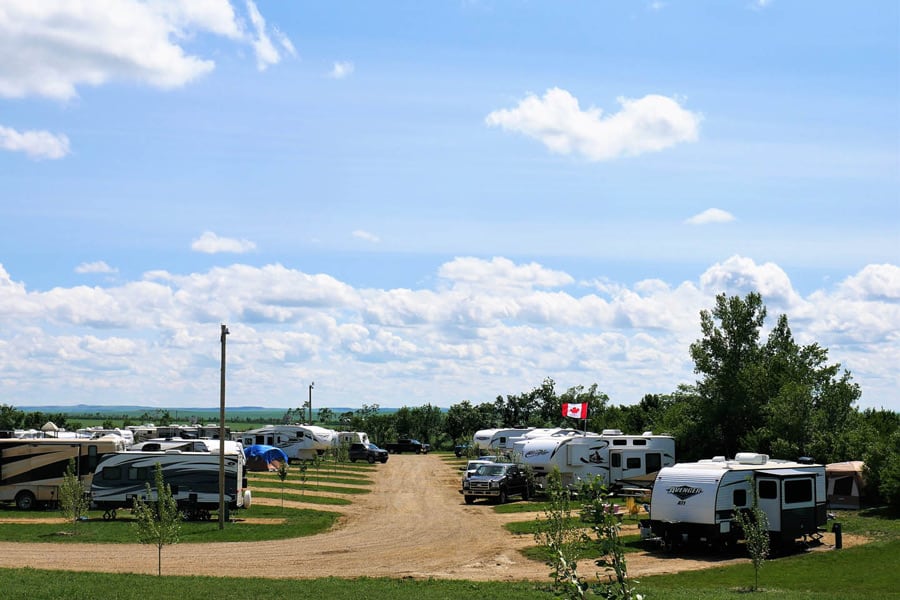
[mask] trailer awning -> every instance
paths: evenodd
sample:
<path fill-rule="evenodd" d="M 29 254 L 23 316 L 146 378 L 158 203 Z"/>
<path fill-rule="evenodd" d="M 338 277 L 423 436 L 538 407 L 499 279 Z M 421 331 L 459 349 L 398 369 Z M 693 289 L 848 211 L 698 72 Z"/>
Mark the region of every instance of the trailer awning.
<path fill-rule="evenodd" d="M 782 478 L 806 476 L 804 477 L 815 477 L 816 473 L 810 471 L 806 471 L 794 469 L 781 469 L 777 470 L 759 470 L 754 472 L 758 475 L 764 475 Z"/>

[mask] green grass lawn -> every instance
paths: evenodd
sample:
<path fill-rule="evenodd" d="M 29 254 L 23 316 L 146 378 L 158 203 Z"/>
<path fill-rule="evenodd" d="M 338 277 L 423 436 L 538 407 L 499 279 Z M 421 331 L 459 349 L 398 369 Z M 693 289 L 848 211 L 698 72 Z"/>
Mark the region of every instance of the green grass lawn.
<path fill-rule="evenodd" d="M 26 569 L 0 569 L 3 589 L 14 593 L 14 597 L 32 600 L 94 600 L 99 598 L 122 600 L 170 600 L 174 598 L 215 598 L 219 600 L 290 600 L 313 597 L 334 600 L 453 600 L 467 598 L 482 600 L 546 600 L 557 598 L 544 583 L 449 581 L 379 578 L 360 578 L 354 579 L 326 578 L 307 580 L 216 577 L 186 577 L 67 572 Z M 277 557 L 273 557 L 273 570 L 278 568 Z"/>
<path fill-rule="evenodd" d="M 253 541 L 283 539 L 313 535 L 328 530 L 339 516 L 335 512 L 304 509 L 282 508 L 278 506 L 255 505 L 248 509 L 233 512 L 234 522 L 228 522 L 223 530 L 218 530 L 218 520 L 202 522 L 183 522 L 180 535 L 181 543 L 197 543 L 231 541 Z M 51 511 L 26 513 L 13 510 L 0 510 L 0 517 L 12 517 L 17 519 L 17 523 L 0 523 L 0 540 L 18 542 L 86 543 L 133 543 L 137 539 L 131 513 L 127 510 L 120 510 L 116 520 L 103 521 L 103 511 L 90 511 L 87 520 L 77 523 L 76 535 L 71 535 L 73 525 L 50 521 L 60 513 Z M 242 522 L 242 518 L 254 518 L 253 524 Z M 254 519 L 270 519 L 272 523 L 258 522 Z"/>
<path fill-rule="evenodd" d="M 286 490 L 283 495 L 284 500 L 309 504 L 344 506 L 352 504 L 352 501 L 344 498 L 325 496 L 307 495 Z M 270 498 L 278 500 L 282 499 L 282 492 L 268 491 L 254 491 L 254 498 Z"/>

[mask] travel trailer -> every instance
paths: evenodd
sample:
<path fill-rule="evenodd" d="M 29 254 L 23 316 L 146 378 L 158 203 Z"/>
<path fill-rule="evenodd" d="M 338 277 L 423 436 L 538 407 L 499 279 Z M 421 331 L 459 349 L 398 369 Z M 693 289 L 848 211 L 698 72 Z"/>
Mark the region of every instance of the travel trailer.
<path fill-rule="evenodd" d="M 75 472 L 86 488 L 90 487 L 91 477 L 100 460 L 106 455 L 125 450 L 125 440 L 118 436 L 107 436 L 96 439 L 78 438 L 12 438 L 0 439 L 0 502 L 13 502 L 21 510 L 31 510 L 43 503 L 57 504 L 59 497 L 59 487 L 62 483 L 70 461 L 74 460 Z"/>
<path fill-rule="evenodd" d="M 156 451 L 179 450 L 186 452 L 204 452 L 217 451 L 218 447 L 218 440 L 198 439 L 189 439 L 178 437 L 171 437 L 169 438 L 150 438 L 132 445 L 128 450 L 135 451 Z"/>
<path fill-rule="evenodd" d="M 92 439 L 98 439 L 110 435 L 116 435 L 122 437 L 125 442 L 127 448 L 134 444 L 134 435 L 132 430 L 116 428 L 89 427 L 76 430 L 76 433 L 81 437 Z"/>
<path fill-rule="evenodd" d="M 202 520 L 209 519 L 211 510 L 217 510 L 219 505 L 219 476 L 220 458 L 218 442 L 207 452 L 185 452 L 178 450 L 156 451 L 127 451 L 107 455 L 98 465 L 90 487 L 93 506 L 105 511 L 104 519 L 115 519 L 118 508 L 132 507 L 135 499 L 156 500 L 155 490 L 151 490 L 151 497 L 147 498 L 146 485 L 154 486 L 156 463 L 161 465 L 164 479 L 179 507 L 189 518 Z M 242 446 L 234 442 L 225 441 L 225 504 L 228 511 L 250 507 L 251 497 L 245 477 L 245 459 Z"/>
<path fill-rule="evenodd" d="M 337 432 L 337 443 L 338 445 L 346 443 L 346 444 L 351 445 L 357 443 L 367 445 L 371 442 L 366 432 Z"/>
<path fill-rule="evenodd" d="M 759 506 L 767 516 L 771 545 L 776 548 L 802 537 L 815 536 L 826 522 L 825 467 L 806 459 L 791 461 L 770 459 L 766 454 L 738 453 L 732 461 L 722 456 L 693 463 L 683 463 L 664 468 L 658 473 L 652 489 L 649 524 L 652 534 L 660 539 L 667 548 L 694 543 L 723 546 L 741 539 L 744 534 L 733 524 L 733 510 L 749 510 L 753 504 L 753 494 L 757 495 Z"/>
<path fill-rule="evenodd" d="M 335 431 L 317 426 L 305 425 L 267 425 L 261 428 L 250 430 L 236 434 L 236 439 L 242 442 L 244 446 L 259 445 L 267 445 L 281 448 L 290 460 L 312 460 L 315 456 L 323 454 L 337 445 L 337 435 Z"/>
<path fill-rule="evenodd" d="M 555 468 L 559 470 L 563 485 L 574 490 L 583 482 L 598 482 L 611 488 L 620 487 L 624 480 L 656 472 L 662 468 L 675 463 L 675 443 L 673 437 L 646 432 L 640 435 L 627 435 L 616 429 L 606 429 L 601 434 L 582 432 L 573 435 L 570 430 L 563 430 L 541 437 L 525 438 L 514 443 L 513 452 L 523 463 L 530 466 L 539 485 L 544 485 L 546 476 Z"/>
<path fill-rule="evenodd" d="M 527 428 L 493 429 L 478 430 L 473 437 L 473 445 L 481 450 L 490 452 L 500 450 L 512 451 L 515 443 L 522 440 L 553 435 L 562 436 L 582 434 L 584 432 L 574 429 L 552 428 L 540 428 L 531 427 Z"/>

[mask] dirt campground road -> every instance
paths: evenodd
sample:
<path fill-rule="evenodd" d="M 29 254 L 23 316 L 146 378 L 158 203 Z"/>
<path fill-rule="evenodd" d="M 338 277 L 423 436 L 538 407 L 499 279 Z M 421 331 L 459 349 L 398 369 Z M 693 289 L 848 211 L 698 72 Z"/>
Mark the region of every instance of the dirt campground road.
<path fill-rule="evenodd" d="M 522 557 L 518 550 L 535 544 L 531 535 L 512 535 L 502 527 L 505 522 L 534 518 L 534 512 L 499 516 L 487 504 L 466 505 L 457 490 L 459 474 L 436 455 L 394 455 L 374 472 L 374 486 L 371 494 L 354 496 L 353 505 L 336 508 L 343 515 L 331 531 L 314 536 L 276 541 L 168 545 L 163 551 L 163 574 L 170 575 L 244 576 L 282 578 L 349 577 L 366 576 L 459 579 L 485 581 L 547 580 L 548 566 Z M 7 567 L 155 574 L 157 566 L 155 545 L 19 543 L 0 542 L 0 566 Z M 718 566 L 747 559 L 714 562 L 708 558 L 674 558 L 641 552 L 628 555 L 629 575 L 636 576 Z M 585 561 L 578 571 L 589 575 L 597 571 L 591 561 Z M 845 534 L 844 545 L 851 545 L 854 540 Z M 222 556 L 232 557 L 228 561 L 215 559 Z M 250 523 L 252 508 L 245 515 Z M 301 506 L 325 509 L 307 504 Z"/>

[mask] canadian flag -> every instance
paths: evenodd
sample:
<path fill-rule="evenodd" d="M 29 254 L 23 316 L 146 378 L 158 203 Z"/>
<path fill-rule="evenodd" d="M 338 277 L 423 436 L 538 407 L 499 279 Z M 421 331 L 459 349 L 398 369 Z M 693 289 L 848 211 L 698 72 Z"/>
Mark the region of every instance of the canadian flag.
<path fill-rule="evenodd" d="M 588 403 L 562 403 L 562 416 L 579 419 L 587 419 L 587 413 Z"/>

